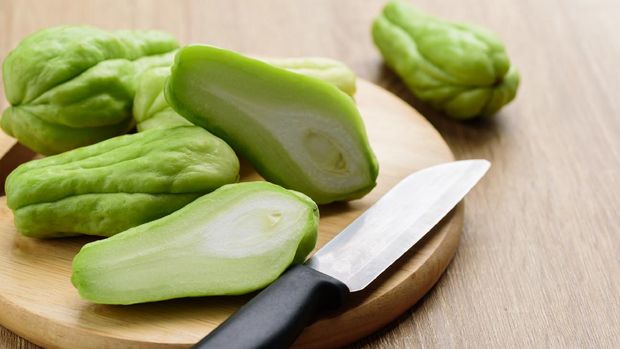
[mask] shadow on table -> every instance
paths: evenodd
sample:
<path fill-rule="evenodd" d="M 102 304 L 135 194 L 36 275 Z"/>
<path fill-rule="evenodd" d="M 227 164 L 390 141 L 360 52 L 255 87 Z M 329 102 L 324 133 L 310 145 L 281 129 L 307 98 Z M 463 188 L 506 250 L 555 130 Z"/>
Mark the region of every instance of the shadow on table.
<path fill-rule="evenodd" d="M 379 343 L 379 339 L 384 337 L 391 333 L 394 333 L 395 329 L 402 325 L 408 321 L 415 321 L 416 313 L 419 311 L 423 312 L 422 308 L 423 308 L 427 299 L 431 298 L 437 288 L 441 287 L 441 284 L 452 264 L 450 263 L 437 282 L 432 286 L 430 290 L 423 295 L 411 308 L 380 329 L 366 337 L 359 340 L 345 347 L 344 349 L 358 349 L 366 347 L 370 345 L 376 345 Z"/>

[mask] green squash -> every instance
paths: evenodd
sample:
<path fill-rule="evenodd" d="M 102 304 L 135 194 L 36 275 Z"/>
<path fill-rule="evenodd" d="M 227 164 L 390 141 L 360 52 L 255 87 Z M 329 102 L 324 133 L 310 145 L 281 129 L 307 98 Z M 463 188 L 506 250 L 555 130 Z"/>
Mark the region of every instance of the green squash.
<path fill-rule="evenodd" d="M 55 237 L 80 234 L 110 236 L 132 227 L 159 218 L 177 210 L 198 197 L 221 186 L 238 181 L 239 163 L 234 152 L 226 143 L 199 127 L 191 126 L 156 130 L 117 137 L 92 145 L 22 164 L 9 175 L 6 182 L 7 205 L 13 210 L 16 228 L 22 234 L 33 237 Z"/>
<path fill-rule="evenodd" d="M 449 22 L 423 13 L 408 3 L 401 1 L 390 1 L 372 25 L 372 35 L 375 43 L 387 63 L 404 81 L 415 96 L 455 119 L 468 119 L 476 117 L 493 115 L 506 104 L 515 98 L 519 82 L 519 75 L 515 67 L 510 63 L 503 44 L 494 34 L 484 29 L 469 24 Z"/>
<path fill-rule="evenodd" d="M 133 127 L 131 111 L 136 85 L 136 80 L 142 72 L 153 67 L 171 65 L 178 42 L 168 34 L 155 31 L 122 31 L 108 32 L 92 27 L 62 26 L 41 30 L 25 38 L 5 59 L 3 65 L 3 78 L 6 96 L 11 106 L 3 112 L 0 125 L 5 132 L 36 152 L 46 155 L 54 154 L 97 142 L 126 132 Z"/>
<path fill-rule="evenodd" d="M 243 294 L 263 288 L 275 280 L 291 263 L 302 263 L 315 246 L 319 219 L 317 205 L 306 196 L 266 182 L 249 182 L 226 185 L 198 199 L 179 210 L 165 217 L 133 228 L 107 239 L 86 244 L 76 256 L 73 262 L 72 282 L 84 299 L 97 303 L 112 304 L 130 304 L 156 301 L 184 297 Z"/>
<path fill-rule="evenodd" d="M 165 90 L 167 102 L 180 114 L 196 125 L 201 126 L 223 139 L 240 154 L 247 158 L 262 176 L 269 181 L 306 194 L 319 204 L 361 198 L 375 186 L 378 172 L 378 164 L 368 142 L 363 122 L 352 98 L 333 85 L 315 78 L 291 72 L 258 60 L 246 57 L 231 51 L 209 46 L 192 45 L 181 49 L 177 55 Z"/>

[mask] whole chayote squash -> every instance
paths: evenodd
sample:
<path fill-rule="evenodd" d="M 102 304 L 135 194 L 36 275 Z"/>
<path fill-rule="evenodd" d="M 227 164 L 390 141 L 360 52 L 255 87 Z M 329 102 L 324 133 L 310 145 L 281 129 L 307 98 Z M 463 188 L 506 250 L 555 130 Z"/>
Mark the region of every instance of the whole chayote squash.
<path fill-rule="evenodd" d="M 82 234 L 110 236 L 127 229 L 161 217 L 179 209 L 196 198 L 225 184 L 237 182 L 239 174 L 239 162 L 233 150 L 223 141 L 201 128 L 193 126 L 159 129 L 135 134 L 116 137 L 99 143 L 23 164 L 13 171 L 8 177 L 6 183 L 7 205 L 13 210 L 15 223 L 18 231 L 27 236 L 40 237 L 52 237 Z"/>
<path fill-rule="evenodd" d="M 164 91 L 165 82 L 170 75 L 170 67 L 156 67 L 142 74 L 139 80 L 133 107 L 133 113 L 137 123 L 137 130 L 141 131 L 154 128 L 162 128 L 183 125 L 191 125 L 192 123 L 174 111 L 165 100 Z M 261 60 L 277 67 L 286 69 L 299 74 L 316 78 L 332 84 L 353 97 L 356 89 L 356 77 L 352 70 L 341 62 L 327 58 L 317 57 L 307 58 L 258 58 Z"/>
<path fill-rule="evenodd" d="M 374 41 L 389 66 L 402 78 L 413 93 L 420 99 L 445 112 L 448 116 L 458 119 L 467 119 L 475 117 L 492 115 L 515 97 L 519 82 L 519 75 L 515 67 L 510 63 L 503 44 L 494 34 L 482 28 L 467 24 L 449 22 L 423 13 L 407 3 L 396 0 L 388 3 L 373 24 L 372 33 Z"/>
<path fill-rule="evenodd" d="M 35 151 L 45 155 L 54 154 L 97 142 L 127 132 L 133 125 L 131 113 L 137 77 L 148 68 L 159 66 L 170 66 L 179 43 L 170 35 L 155 31 L 120 31 L 108 32 L 92 27 L 62 26 L 41 30 L 24 39 L 5 59 L 3 65 L 3 77 L 6 96 L 11 106 L 3 112 L 0 125 L 4 131 Z"/>

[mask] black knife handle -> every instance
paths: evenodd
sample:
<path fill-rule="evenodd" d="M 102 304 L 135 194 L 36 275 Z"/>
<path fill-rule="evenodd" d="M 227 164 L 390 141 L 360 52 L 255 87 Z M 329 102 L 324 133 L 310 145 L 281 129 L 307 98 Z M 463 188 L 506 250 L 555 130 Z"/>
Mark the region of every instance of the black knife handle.
<path fill-rule="evenodd" d="M 321 309 L 334 309 L 340 306 L 349 291 L 345 284 L 331 277 L 303 265 L 296 265 L 288 270 L 275 282 L 265 289 L 199 342 L 192 348 L 199 349 L 218 349 L 223 348 L 238 349 L 261 348 L 288 348 L 294 341 L 304 328 Z"/>

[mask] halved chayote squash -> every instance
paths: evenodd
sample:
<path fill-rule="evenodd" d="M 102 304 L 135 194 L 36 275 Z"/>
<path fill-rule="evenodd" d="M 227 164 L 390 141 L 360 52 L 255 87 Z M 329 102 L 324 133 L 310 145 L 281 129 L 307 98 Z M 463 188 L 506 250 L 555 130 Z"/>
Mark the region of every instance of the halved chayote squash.
<path fill-rule="evenodd" d="M 238 178 L 239 162 L 234 152 L 226 143 L 200 127 L 188 126 L 165 129 L 160 129 L 112 138 L 102 142 L 23 164 L 14 170 L 8 177 L 6 183 L 7 204 L 13 211 L 16 228 L 22 234 L 34 237 L 55 237 L 80 234 L 110 236 L 130 228 L 164 216 L 182 207 L 198 197 L 226 184 L 236 182 Z"/>
<path fill-rule="evenodd" d="M 201 126 L 223 139 L 239 153 L 246 157 L 263 177 L 269 181 L 304 193 L 320 204 L 363 197 L 375 186 L 378 172 L 378 164 L 368 142 L 363 122 L 352 98 L 329 83 L 279 68 L 256 59 L 249 58 L 234 52 L 210 46 L 192 45 L 181 49 L 176 56 L 171 75 L 166 86 L 166 99 L 175 110 L 196 125 Z"/>
<path fill-rule="evenodd" d="M 315 246 L 319 219 L 317 205 L 305 195 L 265 182 L 247 182 L 226 185 L 198 199 L 179 210 L 165 217 L 133 228 L 107 239 L 90 243 L 84 246 L 74 259 L 72 282 L 84 299 L 97 303 L 110 304 L 131 304 L 185 297 L 244 294 L 264 287 L 275 280 L 291 263 L 301 263 Z"/>

